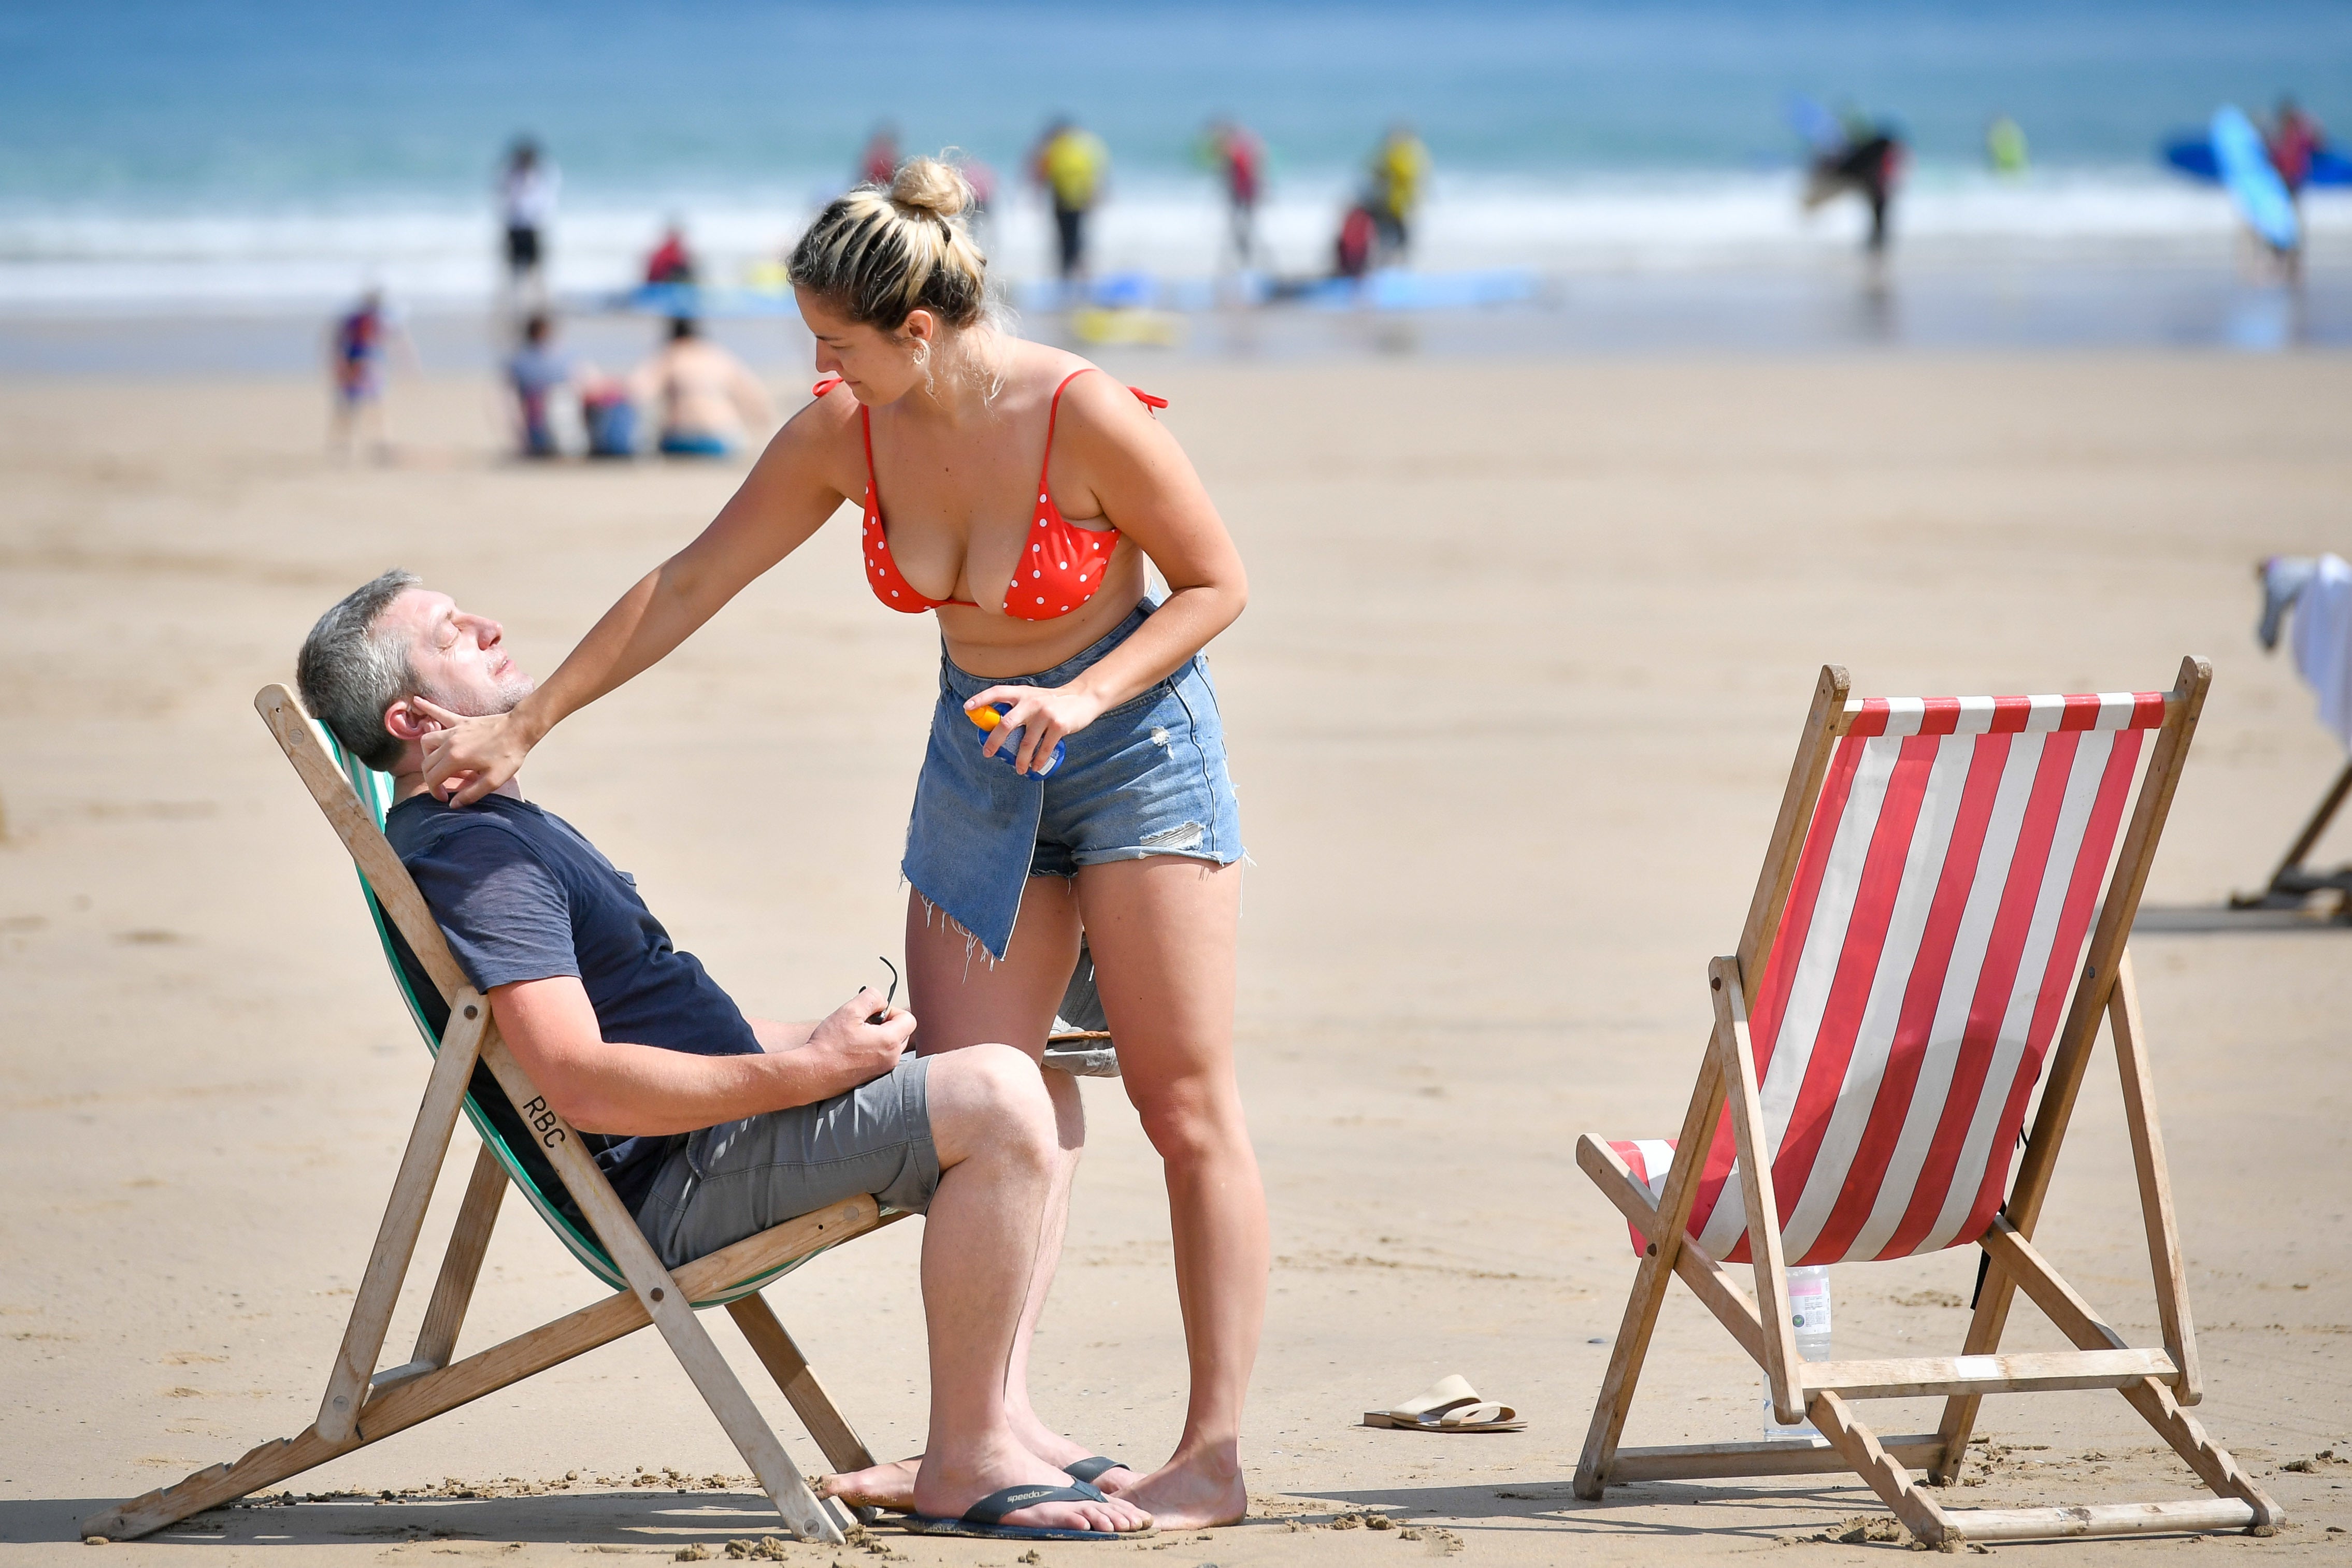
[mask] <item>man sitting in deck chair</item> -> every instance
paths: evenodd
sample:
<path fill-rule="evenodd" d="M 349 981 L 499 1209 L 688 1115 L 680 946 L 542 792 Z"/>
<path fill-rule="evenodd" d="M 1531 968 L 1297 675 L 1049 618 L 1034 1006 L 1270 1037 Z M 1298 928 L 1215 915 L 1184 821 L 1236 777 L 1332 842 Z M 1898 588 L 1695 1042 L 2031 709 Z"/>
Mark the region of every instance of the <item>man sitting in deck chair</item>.
<path fill-rule="evenodd" d="M 665 1264 L 672 1267 L 859 1194 L 928 1216 L 921 1265 L 932 1376 L 929 1441 L 914 1490 L 919 1515 L 971 1528 L 1117 1532 L 1146 1528 L 1150 1516 L 1071 1478 L 1023 1446 L 1006 1419 L 1008 1353 L 1031 1277 L 1055 1156 L 1055 1113 L 1033 1060 L 1010 1046 L 988 1045 L 928 1058 L 901 1057 L 916 1019 L 866 989 L 815 1024 L 748 1019 L 688 954 L 677 950 L 634 886 L 579 832 L 509 786 L 466 809 L 450 808 L 428 793 L 421 775 L 421 738 L 458 717 L 507 712 L 533 685 L 504 652 L 500 625 L 393 570 L 355 591 L 320 619 L 299 655 L 301 698 L 352 753 L 394 777 L 396 798 L 384 828 L 474 986 L 488 997 L 500 1036 L 555 1109 L 578 1128 Z M 431 989 L 402 945 L 415 986 Z"/>

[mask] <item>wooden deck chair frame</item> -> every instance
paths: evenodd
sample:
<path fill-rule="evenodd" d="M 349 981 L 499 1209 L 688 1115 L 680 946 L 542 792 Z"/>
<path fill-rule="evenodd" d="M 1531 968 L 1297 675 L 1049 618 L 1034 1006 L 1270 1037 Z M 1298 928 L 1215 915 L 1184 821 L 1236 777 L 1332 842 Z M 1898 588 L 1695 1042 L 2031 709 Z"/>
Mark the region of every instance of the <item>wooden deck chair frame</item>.
<path fill-rule="evenodd" d="M 794 1534 L 804 1541 L 842 1542 L 842 1527 L 812 1490 L 697 1317 L 697 1309 L 722 1303 L 835 1469 L 869 1468 L 876 1460 L 832 1400 L 759 1289 L 816 1254 L 898 1218 L 864 1196 L 782 1224 L 671 1271 L 664 1267 L 574 1131 L 553 1111 L 501 1041 L 487 999 L 470 987 L 418 891 L 379 828 L 386 781 L 355 764 L 348 774 L 291 692 L 275 684 L 257 694 L 256 707 L 356 863 L 378 920 L 394 922 L 447 1003 L 448 1028 L 435 1040 L 413 994 L 407 998 L 436 1058 L 313 1427 L 86 1519 L 85 1537 L 133 1539 L 279 1481 L 438 1416 L 653 1323 Z M 451 1358 L 509 1182 L 520 1186 L 570 1250 L 615 1293 L 460 1361 Z M 380 1372 L 376 1365 L 461 1109 L 473 1119 L 483 1139 L 410 1361 Z M 543 1192 L 467 1092 L 478 1062 L 487 1065 L 588 1223 L 585 1234 Z"/>
<path fill-rule="evenodd" d="M 2331 891 L 2338 895 L 2334 918 L 2352 922 L 2352 863 L 2328 870 L 2310 867 L 2304 864 L 2352 791 L 2352 762 L 2347 762 L 2285 852 L 2265 886 L 2260 892 L 2232 894 L 2230 900 L 2232 908 L 2303 908 L 2312 894 Z"/>
<path fill-rule="evenodd" d="M 2284 1514 L 2186 1410 L 2202 1396 L 2183 1265 L 2126 938 L 2210 677 L 2210 664 L 2188 658 L 2165 700 L 2164 716 L 2043 1076 L 2041 1099 L 2005 1203 L 1979 1239 L 1988 1266 L 1960 1356 L 1804 1363 L 1794 1348 L 1772 1171 L 1748 1026 L 1748 977 L 1763 975 L 1835 744 L 1851 725 L 1846 671 L 1823 667 L 1738 951 L 1708 965 L 1715 1024 L 1681 1130 L 1679 1150 L 1702 1150 L 1727 1102 L 1757 1293 L 1752 1299 L 1686 1231 L 1705 1161 L 1675 1157 L 1657 1197 L 1605 1141 L 1588 1134 L 1578 1142 L 1578 1162 L 1646 1241 L 1574 1479 L 1578 1497 L 1597 1500 L 1609 1485 L 1640 1481 L 1853 1471 L 1871 1486 L 1917 1539 L 1930 1545 L 2039 1537 L 2275 1528 Z M 1939 1487 L 1956 1479 L 1984 1396 L 2082 1388 L 2116 1388 L 2215 1494 L 2215 1500 L 2012 1509 L 1948 1510 L 1927 1495 L 1912 1466 Z M 2164 1348 L 2133 1349 L 2032 1247 L 2033 1234 L 2103 1015 L 2115 1040 Z M 1809 1414 L 1827 1446 L 1776 1441 L 1622 1449 L 1618 1441 L 1670 1278 L 1681 1279 L 1765 1371 L 1777 1418 L 1790 1424 Z M 1937 1432 L 1881 1438 L 1854 1415 L 1856 1399 L 1944 1395 L 1946 1409 Z M 1998 1354 L 2014 1294 L 2021 1289 L 2078 1348 L 2059 1354 Z"/>

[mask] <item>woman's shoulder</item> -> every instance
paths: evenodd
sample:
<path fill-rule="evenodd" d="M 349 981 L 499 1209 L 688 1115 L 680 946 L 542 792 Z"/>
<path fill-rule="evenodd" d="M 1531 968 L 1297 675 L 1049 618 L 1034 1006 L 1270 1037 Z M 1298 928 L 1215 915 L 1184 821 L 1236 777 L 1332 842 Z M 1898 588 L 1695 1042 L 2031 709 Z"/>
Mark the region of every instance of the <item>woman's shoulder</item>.
<path fill-rule="evenodd" d="M 1041 365 L 1037 385 L 1040 405 L 1050 405 L 1058 392 L 1053 414 L 1058 441 L 1065 434 L 1084 440 L 1103 435 L 1116 439 L 1120 433 L 1135 431 L 1149 423 L 1150 411 L 1134 391 L 1114 374 L 1076 354 L 1054 349 L 1051 362 Z"/>
<path fill-rule="evenodd" d="M 817 380 L 810 389 L 810 400 L 785 420 L 785 429 L 795 431 L 802 438 L 820 443 L 857 440 L 859 402 L 854 393 L 836 377 L 828 376 Z"/>

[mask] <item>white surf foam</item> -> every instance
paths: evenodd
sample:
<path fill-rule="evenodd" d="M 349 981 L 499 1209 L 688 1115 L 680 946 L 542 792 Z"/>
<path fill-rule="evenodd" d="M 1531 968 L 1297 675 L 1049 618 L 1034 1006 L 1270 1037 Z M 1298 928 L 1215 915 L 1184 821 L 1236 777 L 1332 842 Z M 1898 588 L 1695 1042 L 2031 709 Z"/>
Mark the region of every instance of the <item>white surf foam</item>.
<path fill-rule="evenodd" d="M 415 203 L 378 207 L 216 212 L 0 207 L 0 312 L 19 314 L 327 308 L 373 282 L 410 306 L 474 308 L 490 299 L 499 281 L 498 235 L 488 213 L 471 205 Z M 1848 200 L 1810 215 L 1799 208 L 1797 173 L 1786 171 L 1529 179 L 1464 175 L 1442 181 L 1418 223 L 1412 260 L 1426 268 L 1530 266 L 1559 274 L 1804 267 L 1853 251 L 1864 225 L 1859 204 Z M 1933 167 L 1917 170 L 1902 193 L 1895 215 L 1898 251 L 1916 257 L 2039 264 L 2228 261 L 2238 226 L 2219 189 L 2139 169 L 2040 172 L 2020 182 Z M 741 282 L 757 264 L 778 258 L 822 199 L 803 189 L 578 201 L 564 207 L 554 235 L 551 278 L 560 293 L 579 295 L 626 286 L 668 216 L 683 216 L 715 282 Z M 1136 269 L 1170 277 L 1205 276 L 1220 266 L 1225 225 L 1219 201 L 1203 183 L 1135 183 L 1120 187 L 1096 219 L 1097 274 Z M 1293 276 L 1324 272 L 1349 187 L 1340 178 L 1297 178 L 1277 190 L 1260 217 L 1276 271 Z M 983 235 L 1000 272 L 1013 283 L 1050 272 L 1050 223 L 1026 192 L 1004 204 Z M 2352 247 L 2352 197 L 2319 192 L 2305 204 L 2315 263 Z"/>

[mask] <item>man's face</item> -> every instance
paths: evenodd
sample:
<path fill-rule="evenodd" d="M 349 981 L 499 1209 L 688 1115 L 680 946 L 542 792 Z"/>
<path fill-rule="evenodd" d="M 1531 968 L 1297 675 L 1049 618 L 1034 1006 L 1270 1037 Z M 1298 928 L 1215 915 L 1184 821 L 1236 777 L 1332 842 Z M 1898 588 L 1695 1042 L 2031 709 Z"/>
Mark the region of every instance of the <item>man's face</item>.
<path fill-rule="evenodd" d="M 534 680 L 511 662 L 503 646 L 503 627 L 494 620 L 461 610 L 449 596 L 421 588 L 405 589 L 379 616 L 376 627 L 381 633 L 408 639 L 412 664 L 424 697 L 438 706 L 467 717 L 498 715 L 509 711 L 534 688 Z"/>

